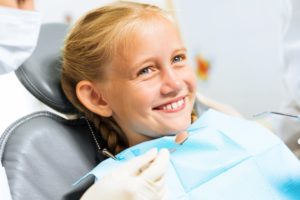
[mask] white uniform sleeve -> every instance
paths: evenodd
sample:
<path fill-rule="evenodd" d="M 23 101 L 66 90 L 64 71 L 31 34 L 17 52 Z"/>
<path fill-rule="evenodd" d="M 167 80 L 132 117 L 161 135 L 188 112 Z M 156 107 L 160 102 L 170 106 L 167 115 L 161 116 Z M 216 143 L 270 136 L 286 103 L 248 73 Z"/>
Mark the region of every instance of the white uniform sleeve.
<path fill-rule="evenodd" d="M 282 35 L 283 33 L 282 42 L 282 71 L 284 84 L 286 91 L 285 100 L 284 98 L 280 110 L 281 112 L 293 114 L 298 115 L 300 114 L 300 0 L 282 0 L 282 14 Z M 300 146 L 298 142 L 300 137 L 300 121 L 291 118 L 278 116 L 272 116 L 271 121 L 272 130 L 281 138 L 300 160 Z"/>
<path fill-rule="evenodd" d="M 36 44 L 39 32 L 41 21 L 40 13 L 35 11 L 28 11 L 8 8 L 0 7 L 0 74 L 7 73 L 16 69 L 30 56 L 34 49 Z"/>
<path fill-rule="evenodd" d="M 298 107 L 300 109 L 300 0 L 289 0 L 291 6 L 291 10 L 289 15 L 289 19 L 286 23 L 286 30 L 284 31 L 283 44 L 283 70 L 284 68 L 283 75 L 284 81 L 288 94 Z"/>
<path fill-rule="evenodd" d="M 20 10 L 0 7 L 0 74 L 7 73 L 16 69 L 30 56 L 33 51 L 36 44 L 39 32 L 41 20 L 38 12 Z M 5 170 L 0 164 L 0 200 L 11 200 L 11 197 L 7 180 Z"/>

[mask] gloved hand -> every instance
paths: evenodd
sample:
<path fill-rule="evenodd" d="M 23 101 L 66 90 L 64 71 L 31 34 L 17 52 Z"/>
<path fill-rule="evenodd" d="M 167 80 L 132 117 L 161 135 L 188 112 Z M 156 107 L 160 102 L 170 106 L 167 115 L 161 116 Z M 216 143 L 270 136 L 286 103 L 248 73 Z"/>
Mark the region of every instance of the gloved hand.
<path fill-rule="evenodd" d="M 113 199 L 120 200 L 118 199 L 127 200 L 151 200 L 168 199 L 168 190 L 165 184 L 165 175 L 168 168 L 169 160 L 169 150 L 163 149 L 158 153 L 156 149 L 152 149 L 146 153 L 129 161 L 123 165 L 119 167 L 109 174 L 102 179 L 98 181 L 86 191 L 80 200 L 89 200 L 106 199 L 113 200 Z"/>

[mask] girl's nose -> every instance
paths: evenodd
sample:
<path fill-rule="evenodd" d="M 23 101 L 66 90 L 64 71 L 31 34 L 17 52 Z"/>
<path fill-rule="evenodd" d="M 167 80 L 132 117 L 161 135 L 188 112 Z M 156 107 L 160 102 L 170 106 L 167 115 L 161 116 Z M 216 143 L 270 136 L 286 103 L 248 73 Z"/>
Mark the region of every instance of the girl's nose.
<path fill-rule="evenodd" d="M 176 72 L 174 69 L 169 69 L 165 71 L 164 71 L 162 75 L 162 80 L 161 93 L 164 95 L 176 94 L 182 89 L 183 85 L 183 81 L 180 77 Z"/>

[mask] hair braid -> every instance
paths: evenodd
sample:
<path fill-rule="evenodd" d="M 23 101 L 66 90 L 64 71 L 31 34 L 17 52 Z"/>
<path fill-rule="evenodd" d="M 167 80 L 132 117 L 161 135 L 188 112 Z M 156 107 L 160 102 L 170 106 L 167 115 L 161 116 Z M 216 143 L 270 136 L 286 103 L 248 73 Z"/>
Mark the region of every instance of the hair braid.
<path fill-rule="evenodd" d="M 193 108 L 191 115 L 191 121 L 192 123 L 196 121 L 198 117 L 194 109 Z"/>
<path fill-rule="evenodd" d="M 92 122 L 97 130 L 101 136 L 102 141 L 100 142 L 103 142 L 105 146 L 111 153 L 116 154 L 128 147 L 128 141 L 125 135 L 118 125 L 116 123 L 112 117 L 107 118 L 101 117 L 93 113 L 89 112 L 86 116 L 88 120 Z"/>

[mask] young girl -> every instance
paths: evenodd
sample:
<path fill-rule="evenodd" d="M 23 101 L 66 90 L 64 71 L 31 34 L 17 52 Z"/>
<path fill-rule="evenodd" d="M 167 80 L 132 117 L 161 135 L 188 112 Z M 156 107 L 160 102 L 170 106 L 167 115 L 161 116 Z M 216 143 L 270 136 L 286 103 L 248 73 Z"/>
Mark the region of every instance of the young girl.
<path fill-rule="evenodd" d="M 74 27 L 67 38 L 64 50 L 62 82 L 62 87 L 68 98 L 88 120 L 94 124 L 112 158 L 105 160 L 91 172 L 101 181 L 106 179 L 106 174 L 118 166 L 137 156 L 142 155 L 151 148 L 165 149 L 157 157 L 153 156 L 147 160 L 148 164 L 134 170 L 134 175 L 142 175 L 146 180 L 147 186 L 165 198 L 165 190 L 159 190 L 165 185 L 170 189 L 170 199 L 265 199 L 295 197 L 295 188 L 299 186 L 300 166 L 297 160 L 282 143 L 265 129 L 254 123 L 230 116 L 211 110 L 204 112 L 195 105 L 196 93 L 196 81 L 194 73 L 187 63 L 187 51 L 183 43 L 174 20 L 165 12 L 154 6 L 143 4 L 123 2 L 119 2 L 92 11 L 82 18 Z M 168 159 L 168 150 L 171 154 L 171 163 L 169 167 L 162 160 Z M 289 164 L 278 168 L 283 162 Z M 175 140 L 175 135 L 180 135 L 179 140 Z M 280 174 L 280 180 L 273 177 Z"/>

